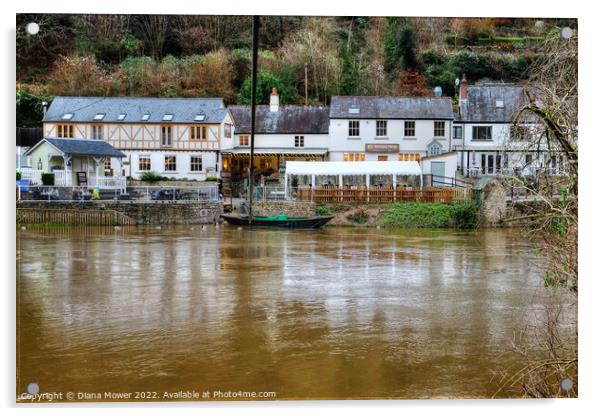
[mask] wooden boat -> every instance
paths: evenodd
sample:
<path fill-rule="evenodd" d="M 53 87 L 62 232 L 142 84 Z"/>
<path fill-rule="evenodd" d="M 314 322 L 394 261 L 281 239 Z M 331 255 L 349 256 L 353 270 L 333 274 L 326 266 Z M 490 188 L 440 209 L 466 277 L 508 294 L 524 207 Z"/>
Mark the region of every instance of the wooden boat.
<path fill-rule="evenodd" d="M 324 225 L 334 217 L 332 216 L 319 216 L 296 218 L 284 215 L 274 216 L 253 216 L 250 223 L 248 215 L 225 214 L 220 216 L 227 222 L 232 225 L 259 227 L 287 228 L 292 229 L 313 229 L 318 228 Z"/>

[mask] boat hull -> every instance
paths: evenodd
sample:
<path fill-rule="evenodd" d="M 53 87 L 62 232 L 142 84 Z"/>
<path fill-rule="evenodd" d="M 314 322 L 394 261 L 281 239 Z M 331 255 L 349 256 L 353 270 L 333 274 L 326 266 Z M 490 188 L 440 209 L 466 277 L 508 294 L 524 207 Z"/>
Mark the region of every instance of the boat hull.
<path fill-rule="evenodd" d="M 238 215 L 222 215 L 221 217 L 227 222 L 232 225 L 257 227 L 278 228 L 301 229 L 313 229 L 318 228 L 324 225 L 334 217 L 332 216 L 319 216 L 304 218 L 296 218 L 278 219 L 262 220 L 254 217 L 250 225 L 249 223 L 248 216 Z"/>

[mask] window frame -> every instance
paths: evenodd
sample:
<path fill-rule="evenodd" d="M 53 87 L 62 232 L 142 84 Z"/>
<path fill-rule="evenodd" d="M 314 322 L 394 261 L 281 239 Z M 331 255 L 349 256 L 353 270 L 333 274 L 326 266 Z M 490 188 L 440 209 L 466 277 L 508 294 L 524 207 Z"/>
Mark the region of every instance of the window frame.
<path fill-rule="evenodd" d="M 250 146 L 250 136 L 248 135 L 240 135 L 239 138 L 239 146 L 243 147 L 247 147 Z M 243 141 L 243 137 L 244 139 L 244 144 Z"/>
<path fill-rule="evenodd" d="M 345 152 L 343 155 L 343 161 L 353 162 L 360 161 L 365 161 L 365 153 L 363 152 Z"/>
<path fill-rule="evenodd" d="M 176 155 L 164 155 L 164 172 L 177 172 L 177 160 Z M 168 158 L 173 158 L 173 169 L 168 169 Z M 170 165 L 171 167 L 171 162 Z"/>
<path fill-rule="evenodd" d="M 91 136 L 93 140 L 103 140 L 104 138 L 104 132 L 103 125 L 101 124 L 92 124 L 91 126 L 92 134 Z M 98 135 L 95 133 L 99 132 L 99 134 Z"/>
<path fill-rule="evenodd" d="M 203 172 L 203 164 L 202 155 L 191 155 L 190 158 L 190 172 L 194 172 L 196 173 Z M 196 158 L 196 162 L 192 160 Z M 197 165 L 196 167 L 197 167 L 195 170 L 194 166 Z"/>
<path fill-rule="evenodd" d="M 160 126 L 161 138 L 161 147 L 173 147 L 172 125 L 162 125 Z M 165 138 L 168 137 L 169 141 L 167 144 Z M 168 135 L 166 136 L 165 132 L 168 132 Z"/>
<path fill-rule="evenodd" d="M 384 138 L 388 137 L 388 125 L 387 120 L 376 120 L 376 137 Z"/>
<path fill-rule="evenodd" d="M 463 126 L 458 126 L 456 125 L 452 127 L 453 133 L 452 139 L 453 138 L 455 140 L 461 140 L 463 137 Z M 460 132 L 459 136 L 456 136 L 456 131 L 458 131 L 459 130 Z"/>
<path fill-rule="evenodd" d="M 57 127 L 57 137 L 60 138 L 74 138 L 74 129 L 73 124 L 58 124 Z M 65 134 L 65 129 L 67 132 L 67 134 Z"/>
<path fill-rule="evenodd" d="M 415 138 L 416 136 L 416 121 L 414 120 L 407 120 L 405 121 L 404 122 L 404 138 Z M 407 134 L 410 130 L 412 134 Z"/>
<path fill-rule="evenodd" d="M 139 155 L 138 160 L 138 171 L 141 172 L 146 172 L 151 171 L 151 159 L 150 155 Z M 148 169 L 143 169 L 142 166 L 142 159 L 146 160 L 144 161 L 145 165 L 147 160 L 148 163 Z"/>
<path fill-rule="evenodd" d="M 445 126 L 446 122 L 445 121 L 435 120 L 434 123 L 434 127 L 433 136 L 436 137 L 445 137 Z"/>
<path fill-rule="evenodd" d="M 304 144 L 304 136 L 302 135 L 296 135 L 298 136 L 294 136 L 294 142 L 295 140 L 294 147 L 298 148 L 302 148 L 305 147 Z"/>
<path fill-rule="evenodd" d="M 348 123 L 348 137 L 356 138 L 360 137 L 360 121 L 358 120 L 349 120 Z M 357 134 L 352 134 L 352 130 L 355 133 L 357 130 Z"/>
<path fill-rule="evenodd" d="M 474 141 L 482 141 L 480 142 L 488 141 L 492 141 L 492 126 L 472 126 L 472 136 L 471 140 Z M 476 133 L 481 130 L 482 129 L 483 129 L 488 132 L 488 137 L 484 139 L 480 138 L 478 138 L 479 134 Z"/>

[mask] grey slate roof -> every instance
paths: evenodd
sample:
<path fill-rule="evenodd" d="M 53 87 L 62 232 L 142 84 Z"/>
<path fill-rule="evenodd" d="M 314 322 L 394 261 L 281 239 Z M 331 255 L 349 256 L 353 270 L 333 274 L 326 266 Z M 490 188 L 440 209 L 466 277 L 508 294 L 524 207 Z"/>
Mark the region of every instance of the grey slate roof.
<path fill-rule="evenodd" d="M 296 133 L 307 134 L 328 134 L 329 124 L 329 111 L 328 107 L 305 106 L 289 106 L 280 106 L 277 112 L 270 112 L 269 106 L 256 106 L 256 133 L 261 134 L 292 134 Z M 236 133 L 250 133 L 251 127 L 251 113 L 250 106 L 230 106 L 229 109 L 234 119 L 236 127 Z"/>
<path fill-rule="evenodd" d="M 461 111 L 459 121 L 480 123 L 482 122 L 511 123 L 517 110 L 520 108 L 524 98 L 523 87 L 515 84 L 490 83 L 490 84 L 469 85 L 466 103 L 461 103 Z M 503 101 L 503 107 L 499 108 L 495 105 L 498 100 Z"/>
<path fill-rule="evenodd" d="M 57 122 L 134 123 L 222 123 L 228 111 L 225 107 L 222 98 L 165 98 L 143 97 L 71 97 L 57 96 L 53 100 L 43 120 L 45 122 Z M 195 116 L 200 113 L 206 114 L 205 121 L 199 122 L 194 120 Z M 69 121 L 61 118 L 66 113 L 73 113 L 73 117 Z M 170 122 L 162 119 L 165 114 L 173 114 L 173 118 Z M 102 120 L 94 120 L 95 114 L 106 114 Z M 144 114 L 150 114 L 149 120 L 145 121 L 140 120 Z M 122 120 L 117 120 L 120 113 L 125 113 L 126 117 Z"/>
<path fill-rule="evenodd" d="M 123 158 L 127 156 L 105 141 L 100 140 L 84 139 L 60 138 L 44 138 L 43 141 L 46 141 L 54 146 L 67 155 L 78 156 L 114 157 L 119 158 Z"/>
<path fill-rule="evenodd" d="M 330 113 L 330 118 L 341 119 L 454 119 L 453 110 L 451 98 L 445 97 L 382 97 L 360 96 L 335 96 L 331 98 Z"/>

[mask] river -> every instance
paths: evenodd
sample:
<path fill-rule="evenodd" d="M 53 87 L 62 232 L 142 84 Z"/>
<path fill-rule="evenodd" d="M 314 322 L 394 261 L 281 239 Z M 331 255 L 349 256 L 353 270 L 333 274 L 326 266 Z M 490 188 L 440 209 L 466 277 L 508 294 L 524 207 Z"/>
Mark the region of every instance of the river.
<path fill-rule="evenodd" d="M 274 392 L 277 399 L 489 397 L 499 389 L 491 373 L 516 362 L 506 351 L 542 283 L 538 256 L 517 231 L 500 229 L 474 231 L 329 228 L 314 231 L 252 230 L 212 226 L 195 226 L 111 228 L 32 228 L 17 231 L 17 392 L 24 392 L 29 383 L 37 383 L 41 392 L 150 392 L 148 399 L 161 399 L 163 392 Z"/>

